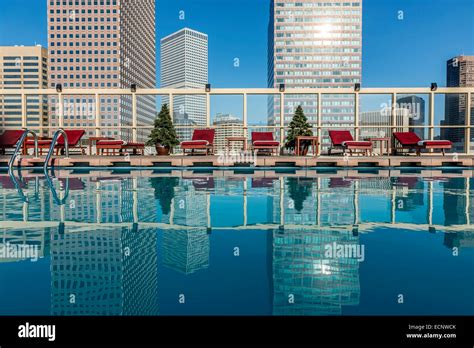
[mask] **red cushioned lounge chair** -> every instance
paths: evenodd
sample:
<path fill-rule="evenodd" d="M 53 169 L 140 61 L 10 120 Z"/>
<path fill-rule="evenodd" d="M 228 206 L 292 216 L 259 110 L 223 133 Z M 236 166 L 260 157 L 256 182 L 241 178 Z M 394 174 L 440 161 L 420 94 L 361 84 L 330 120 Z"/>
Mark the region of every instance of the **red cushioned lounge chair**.
<path fill-rule="evenodd" d="M 368 156 L 372 152 L 373 146 L 372 142 L 368 141 L 354 141 L 353 137 L 350 131 L 342 130 L 329 130 L 329 136 L 331 140 L 331 146 L 329 149 L 329 154 L 330 156 L 333 149 L 340 149 L 343 151 L 343 155 L 348 149 L 351 155 L 353 150 L 363 150 Z"/>
<path fill-rule="evenodd" d="M 0 154 L 4 154 L 6 153 L 6 149 L 14 149 L 24 132 L 23 130 L 7 130 L 2 134 L 0 136 Z"/>
<path fill-rule="evenodd" d="M 85 147 L 80 146 L 80 142 L 85 133 L 85 130 L 65 130 L 66 135 L 67 135 L 69 150 L 78 149 L 81 151 L 81 154 L 85 154 Z M 39 139 L 38 142 L 39 155 L 43 155 L 43 149 L 48 150 L 51 146 L 52 139 Z M 63 135 L 60 135 L 55 146 L 56 152 L 56 156 L 65 149 L 65 141 Z M 25 143 L 25 148 L 27 152 L 29 149 L 34 148 L 34 139 L 29 138 Z"/>
<path fill-rule="evenodd" d="M 275 140 L 272 132 L 253 132 L 252 135 L 252 146 L 254 150 L 269 150 L 273 153 L 274 151 L 276 155 L 278 155 L 280 146 L 279 142 Z"/>
<path fill-rule="evenodd" d="M 186 150 L 191 150 L 191 154 L 194 154 L 195 150 L 204 150 L 206 155 L 213 154 L 215 131 L 214 129 L 203 129 L 199 130 L 194 130 L 192 140 L 188 141 L 181 142 L 181 148 L 186 155 Z"/>
<path fill-rule="evenodd" d="M 417 134 L 413 132 L 395 132 L 394 135 L 395 138 L 401 146 L 402 149 L 415 150 L 417 155 L 420 156 L 422 149 L 440 149 L 444 157 L 445 154 L 445 149 L 452 149 L 452 142 L 448 140 L 421 140 Z"/>
<path fill-rule="evenodd" d="M 145 143 L 126 142 L 119 140 L 104 140 L 96 142 L 96 148 L 97 154 L 104 154 L 109 155 L 112 151 L 112 155 L 128 153 L 126 152 L 130 151 L 135 155 L 144 155 L 145 147 Z"/>

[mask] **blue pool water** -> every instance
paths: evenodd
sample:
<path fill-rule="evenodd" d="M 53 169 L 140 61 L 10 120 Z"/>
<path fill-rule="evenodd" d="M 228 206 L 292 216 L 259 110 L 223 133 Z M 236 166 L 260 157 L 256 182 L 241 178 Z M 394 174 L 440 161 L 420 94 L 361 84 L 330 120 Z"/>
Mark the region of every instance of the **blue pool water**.
<path fill-rule="evenodd" d="M 237 173 L 224 171 L 122 172 L 86 172 L 58 172 L 59 178 L 45 179 L 41 173 L 25 172 L 13 179 L 6 174 L 0 174 L 0 315 L 357 315 L 474 315 L 474 180 L 462 174 L 423 173 L 393 174 L 306 171 L 291 173 L 263 171 Z"/>

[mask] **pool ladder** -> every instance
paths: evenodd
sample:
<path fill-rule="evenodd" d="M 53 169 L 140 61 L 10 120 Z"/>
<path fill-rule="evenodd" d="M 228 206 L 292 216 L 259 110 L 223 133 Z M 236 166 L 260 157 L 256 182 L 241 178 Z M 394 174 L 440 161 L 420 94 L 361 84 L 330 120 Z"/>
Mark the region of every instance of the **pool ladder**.
<path fill-rule="evenodd" d="M 33 131 L 25 128 L 24 132 L 21 137 L 17 144 L 13 154 L 9 161 L 8 168 L 8 172 L 10 176 L 13 176 L 13 169 L 14 163 L 19 154 L 24 143 L 27 138 L 28 134 L 29 134 L 33 135 L 34 139 L 34 158 L 37 159 L 38 157 L 38 138 L 37 134 Z"/>
<path fill-rule="evenodd" d="M 65 129 L 59 129 L 54 133 L 53 138 L 49 150 L 44 162 L 43 167 L 44 172 L 47 177 L 48 175 L 48 165 L 60 136 L 62 135 L 64 139 L 65 156 L 66 159 L 69 158 L 69 144 L 67 134 L 64 130 Z"/>

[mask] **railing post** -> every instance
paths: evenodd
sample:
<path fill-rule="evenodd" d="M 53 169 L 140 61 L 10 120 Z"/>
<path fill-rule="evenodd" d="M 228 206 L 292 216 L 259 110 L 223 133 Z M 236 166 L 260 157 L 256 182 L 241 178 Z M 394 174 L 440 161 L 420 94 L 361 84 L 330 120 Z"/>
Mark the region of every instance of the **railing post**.
<path fill-rule="evenodd" d="M 466 110 L 465 115 L 466 113 L 465 119 L 466 117 L 465 123 L 466 127 L 465 132 L 465 153 L 469 155 L 471 152 L 471 118 L 473 117 L 472 112 L 472 94 L 470 91 L 467 95 Z"/>
<path fill-rule="evenodd" d="M 133 93 L 132 96 L 132 140 L 133 142 L 137 142 L 138 140 L 137 127 L 138 123 L 137 114 L 137 98 L 135 93 Z"/>
<path fill-rule="evenodd" d="M 62 94 L 62 92 L 58 93 L 58 126 L 59 128 L 63 128 L 64 126 L 64 113 L 63 111 L 64 107 L 63 102 L 64 104 L 64 98 Z"/>
<path fill-rule="evenodd" d="M 283 146 L 285 138 L 284 130 L 285 124 L 285 109 L 284 105 L 285 101 L 285 94 L 284 92 L 280 92 L 280 123 L 279 127 L 280 131 L 280 142 L 281 146 Z"/>
<path fill-rule="evenodd" d="M 25 129 L 27 128 L 27 97 L 25 93 L 23 92 L 22 91 L 21 100 L 22 124 L 22 128 Z M 42 110 L 41 111 L 42 113 Z"/>
<path fill-rule="evenodd" d="M 397 110 L 398 112 L 397 103 L 397 93 L 392 93 L 391 117 L 392 132 L 392 134 L 397 131 Z M 392 152 L 396 153 L 396 144 L 393 136 L 390 135 L 391 140 L 392 144 L 391 149 L 392 147 Z"/>
<path fill-rule="evenodd" d="M 170 116 L 173 122 L 174 122 L 174 101 L 173 99 L 174 97 L 172 93 L 170 93 L 168 97 L 169 99 L 169 108 Z"/>
<path fill-rule="evenodd" d="M 100 114 L 100 96 L 97 92 L 95 95 L 95 128 L 96 126 L 95 133 L 96 137 L 100 137 L 101 133 L 101 128 L 100 130 L 101 125 Z M 93 153 L 89 154 L 92 155 L 92 154 Z"/>
<path fill-rule="evenodd" d="M 318 153 L 321 154 L 322 150 L 322 95 L 319 91 L 318 95 L 317 108 L 317 127 L 318 145 Z"/>
<path fill-rule="evenodd" d="M 355 101 L 354 105 L 355 109 L 355 113 L 354 124 L 355 130 L 354 128 L 355 138 L 357 140 L 359 140 L 359 94 L 360 93 L 356 92 L 354 94 Z"/>
<path fill-rule="evenodd" d="M 208 127 L 208 129 L 211 125 L 211 119 L 210 102 L 210 93 L 208 92 L 206 92 L 206 127 Z"/>
<path fill-rule="evenodd" d="M 244 136 L 247 137 L 248 129 L 248 122 L 247 103 L 247 93 L 244 92 L 243 95 L 243 124 Z"/>
<path fill-rule="evenodd" d="M 429 117 L 429 138 L 430 140 L 434 140 L 434 136 L 435 118 L 435 96 L 434 92 L 431 92 L 430 94 L 430 98 Z M 432 150 L 429 152 L 433 152 Z"/>

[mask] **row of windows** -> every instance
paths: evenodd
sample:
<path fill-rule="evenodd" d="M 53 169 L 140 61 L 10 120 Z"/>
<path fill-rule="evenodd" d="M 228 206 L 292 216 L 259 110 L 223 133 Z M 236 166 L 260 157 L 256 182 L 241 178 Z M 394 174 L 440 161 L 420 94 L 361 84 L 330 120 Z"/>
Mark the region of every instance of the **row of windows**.
<path fill-rule="evenodd" d="M 323 40 L 313 41 L 307 40 L 303 41 L 291 40 L 284 41 L 282 40 L 280 41 L 276 41 L 275 44 L 277 46 L 329 46 L 333 47 L 342 46 L 357 46 L 361 45 L 361 41 L 341 40 L 343 41 L 337 40 Z"/>
<path fill-rule="evenodd" d="M 74 30 L 78 31 L 82 29 L 82 31 L 89 30 L 89 31 L 92 30 L 92 26 L 88 26 L 86 29 L 86 26 L 62 26 L 63 27 L 59 26 L 53 27 L 55 26 L 50 26 L 50 30 L 52 31 L 56 30 L 58 31 L 63 30 L 67 30 L 74 31 Z M 117 30 L 117 26 L 106 26 L 106 30 L 111 30 L 115 31 Z M 98 30 L 98 26 L 94 26 L 94 30 Z M 100 26 L 103 27 L 105 26 Z"/>
<path fill-rule="evenodd" d="M 37 61 L 39 60 L 38 56 L 26 56 L 22 57 L 18 56 L 14 57 L 15 56 L 6 56 L 2 59 L 7 60 L 16 60 L 14 61 L 21 60 L 32 60 Z"/>
<path fill-rule="evenodd" d="M 342 2 L 344 3 L 338 2 L 328 2 L 324 3 L 320 2 L 309 2 L 305 3 L 301 2 L 277 2 L 275 7 L 349 7 L 353 6 L 354 7 L 358 7 L 360 6 L 360 2 Z"/>
<path fill-rule="evenodd" d="M 353 63 L 349 64 L 347 59 L 344 62 L 335 64 L 310 64 L 312 63 L 306 64 L 297 63 L 295 64 L 278 64 L 276 65 L 276 69 L 335 69 L 360 68 L 361 65 L 358 63 Z"/>
<path fill-rule="evenodd" d="M 13 63 L 9 63 L 5 62 L 4 61 L 3 66 L 11 66 L 20 67 L 21 65 L 21 63 L 17 61 L 18 62 Z M 34 66 L 38 67 L 40 65 L 37 63 L 23 63 L 23 66 Z M 46 66 L 47 65 L 43 64 L 43 68 L 46 68 Z"/>
<path fill-rule="evenodd" d="M 51 58 L 51 63 L 60 63 L 62 62 L 67 63 L 68 61 L 73 64 L 75 60 L 76 63 L 84 62 L 83 63 L 89 62 L 90 63 L 95 62 L 99 62 L 106 63 L 104 62 L 111 63 L 118 63 L 120 60 L 116 58 L 112 58 L 108 57 L 109 58 L 93 58 L 95 59 L 90 58 L 86 59 L 87 58 L 78 58 L 74 59 L 69 57 L 69 61 L 67 58 Z M 86 55 L 86 52 L 82 50 L 82 54 Z M 92 53 L 90 50 L 87 54 L 92 55 Z M 75 53 L 78 54 L 80 53 Z"/>
<path fill-rule="evenodd" d="M 355 83 L 359 82 L 359 79 L 355 78 L 356 79 L 345 78 L 339 79 L 341 78 L 333 79 L 326 78 L 324 79 L 290 79 L 286 78 L 284 79 L 277 79 L 278 83 L 282 83 L 300 85 L 308 85 L 326 83 Z"/>
<path fill-rule="evenodd" d="M 116 41 L 110 42 L 111 41 L 106 42 L 100 41 L 102 42 L 87 42 L 83 41 L 81 42 L 68 42 L 70 43 L 65 42 L 61 43 L 61 42 L 54 43 L 56 42 L 50 42 L 50 46 L 53 47 L 59 47 L 63 46 L 64 47 L 68 47 L 66 46 L 72 47 L 76 46 L 77 47 L 81 46 L 86 47 L 84 46 L 93 47 L 106 47 L 104 46 L 111 47 L 111 46 L 116 47 L 119 45 Z"/>
<path fill-rule="evenodd" d="M 102 9 L 100 10 L 90 10 L 92 9 L 87 10 L 83 9 L 80 11 L 63 9 L 62 11 L 59 9 L 55 10 L 51 9 L 49 14 L 63 14 L 74 15 L 78 13 L 84 14 L 89 13 L 87 14 L 92 14 L 92 13 L 96 14 L 100 13 L 101 14 L 116 14 L 117 12 L 118 11 L 114 9 L 112 10 L 107 9 L 107 10 Z"/>
<path fill-rule="evenodd" d="M 359 70 L 356 70 L 352 71 L 277 71 L 277 75 L 280 76 L 344 76 L 342 75 L 351 76 L 358 76 L 361 74 Z"/>
<path fill-rule="evenodd" d="M 72 87 L 70 88 L 77 87 L 111 87 L 118 88 L 118 83 L 89 83 L 68 83 L 66 82 L 61 84 L 66 88 L 68 87 Z M 56 84 L 55 83 L 51 83 L 51 87 L 54 88 L 55 88 Z"/>
<path fill-rule="evenodd" d="M 4 84 L 7 85 L 21 85 L 22 83 L 22 81 L 4 81 Z M 23 84 L 28 85 L 39 85 L 39 82 L 37 81 L 23 81 Z"/>
<path fill-rule="evenodd" d="M 22 77 L 22 75 L 5 75 L 4 78 L 7 79 L 21 79 Z M 23 75 L 23 78 L 26 79 L 37 79 L 40 77 L 37 75 Z"/>
<path fill-rule="evenodd" d="M 75 51 L 71 50 L 69 51 L 65 50 L 63 51 L 59 50 L 55 51 L 56 50 L 51 50 L 51 55 L 58 54 L 71 54 L 69 55 L 80 54 L 79 51 Z M 117 55 L 118 53 L 117 49 L 112 51 L 108 50 L 107 53 L 108 54 Z M 105 50 L 101 50 L 100 52 L 101 52 L 100 54 L 104 55 Z M 94 54 L 98 55 L 100 53 L 98 53 L 99 51 L 94 51 Z M 93 53 L 89 53 L 87 54 L 91 54 Z M 88 51 L 91 52 L 93 51 Z M 87 53 L 82 53 L 85 54 Z M 83 52 L 85 52 L 84 50 Z"/>
<path fill-rule="evenodd" d="M 283 32 L 278 32 L 275 37 L 280 38 L 309 39 L 313 39 L 317 35 L 321 33 L 321 29 L 320 31 L 312 32 L 306 31 L 301 33 Z M 361 36 L 361 32 L 324 32 L 324 38 L 358 38 Z"/>
<path fill-rule="evenodd" d="M 22 71 L 22 69 L 14 69 L 9 68 L 2 70 L 6 73 L 18 73 Z M 32 73 L 37 72 L 35 73 L 39 72 L 39 69 L 23 69 L 23 72 L 27 72 Z M 45 71 L 43 71 L 44 74 L 48 73 Z"/>
<path fill-rule="evenodd" d="M 57 6 L 62 6 L 60 5 L 67 6 L 67 5 L 71 6 L 75 5 L 76 6 L 82 5 L 83 6 L 87 5 L 91 6 L 92 5 L 96 6 L 99 5 L 103 6 L 106 5 L 108 6 L 113 5 L 117 5 L 117 1 L 115 0 L 99 0 L 101 1 L 95 0 L 84 0 L 80 1 L 76 0 L 77 1 L 73 1 L 69 0 L 71 1 L 50 1 L 50 5 L 52 6 L 56 5 Z"/>
<path fill-rule="evenodd" d="M 100 18 L 95 18 L 93 19 L 89 17 L 90 18 L 75 18 L 75 20 L 71 20 L 71 18 L 67 17 L 59 18 L 52 18 L 54 17 L 50 18 L 50 22 L 54 23 L 55 22 L 104 22 L 117 22 L 117 18 L 113 17 L 114 18 L 105 18 L 103 17 L 99 19 Z M 102 31 L 104 27 L 105 26 L 101 26 Z"/>
<path fill-rule="evenodd" d="M 80 70 L 84 71 L 88 70 L 89 71 L 117 71 L 119 70 L 117 66 L 112 66 L 114 67 L 108 66 L 107 67 L 101 66 L 100 67 L 96 66 L 92 67 L 93 66 L 85 66 L 79 67 L 81 66 L 77 66 L 75 67 L 69 67 L 69 71 L 80 71 Z M 57 67 L 53 66 L 49 69 L 52 71 L 62 71 L 62 67 Z M 64 67 L 65 71 L 67 67 Z"/>
<path fill-rule="evenodd" d="M 286 11 L 278 10 L 277 12 L 276 10 L 276 15 L 298 16 L 315 15 L 349 15 L 360 15 L 362 11 L 358 10 L 316 10 L 296 11 L 292 11 L 290 10 Z"/>
<path fill-rule="evenodd" d="M 99 34 L 87 34 L 89 35 L 84 34 L 80 35 L 81 34 L 69 34 L 69 39 L 74 39 L 74 38 L 78 39 L 81 38 L 85 39 L 86 38 L 92 39 L 93 38 L 117 38 L 117 34 L 100 34 L 100 37 Z M 54 35 L 56 34 L 51 34 L 50 37 L 52 39 L 56 38 L 61 39 L 59 38 L 67 39 L 68 35 L 66 34 L 60 34 Z"/>
<path fill-rule="evenodd" d="M 107 78 L 108 79 L 117 79 L 118 77 L 118 75 L 68 75 L 54 75 L 54 74 L 50 77 L 53 79 L 58 78 L 56 79 L 66 78 L 75 79 L 73 78 L 80 79 L 87 79 L 85 78 L 93 79 L 91 78 L 99 79 L 99 78 L 103 79 Z"/>
<path fill-rule="evenodd" d="M 307 31 L 312 30 L 316 32 L 320 31 L 322 27 L 318 26 L 313 26 L 307 25 L 303 26 L 289 25 L 284 26 L 280 25 L 281 26 L 276 26 L 276 30 L 279 31 Z M 353 26 L 349 25 L 345 25 L 343 26 L 331 26 L 331 31 L 353 31 L 360 30 L 362 26 L 358 25 Z"/>
<path fill-rule="evenodd" d="M 361 22 L 361 17 L 341 17 L 337 18 L 319 17 L 307 17 L 301 18 L 293 17 L 287 18 L 289 17 L 279 17 L 275 19 L 277 23 L 322 23 L 326 24 L 331 23 L 357 23 Z"/>

